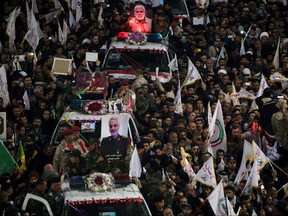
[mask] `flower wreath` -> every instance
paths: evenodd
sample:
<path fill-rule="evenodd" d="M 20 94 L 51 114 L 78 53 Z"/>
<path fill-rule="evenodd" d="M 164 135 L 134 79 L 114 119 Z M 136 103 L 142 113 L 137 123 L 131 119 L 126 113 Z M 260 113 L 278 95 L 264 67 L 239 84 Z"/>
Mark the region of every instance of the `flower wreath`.
<path fill-rule="evenodd" d="M 145 45 L 147 41 L 147 39 L 146 35 L 140 32 L 131 32 L 133 33 L 129 33 L 128 38 L 127 36 L 126 42 L 130 43 L 128 44 L 137 45 Z"/>
<path fill-rule="evenodd" d="M 85 104 L 85 110 L 88 114 L 99 115 L 97 114 L 102 114 L 103 112 L 103 103 L 98 101 L 93 101 L 89 102 L 86 106 Z"/>
<path fill-rule="evenodd" d="M 94 172 L 95 173 L 91 173 L 86 179 L 87 188 L 91 191 L 94 192 L 100 192 L 111 191 L 114 186 L 114 178 L 110 175 L 104 173 Z"/>

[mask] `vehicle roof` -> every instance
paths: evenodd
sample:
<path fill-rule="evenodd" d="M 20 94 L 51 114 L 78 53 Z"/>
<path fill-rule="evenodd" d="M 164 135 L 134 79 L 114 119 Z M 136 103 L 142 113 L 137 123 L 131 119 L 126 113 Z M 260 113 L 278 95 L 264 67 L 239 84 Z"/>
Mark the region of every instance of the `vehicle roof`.
<path fill-rule="evenodd" d="M 92 120 L 94 121 L 101 120 L 103 115 L 97 115 L 81 113 L 76 111 L 68 111 L 64 112 L 60 120 L 78 120 Z M 110 113 L 104 115 L 128 115 L 129 117 L 132 116 L 128 113 L 114 113 L 116 114 Z"/>
<path fill-rule="evenodd" d="M 120 186 L 118 185 L 110 191 L 102 192 L 92 192 L 88 190 L 80 191 L 82 190 L 76 190 L 66 191 L 64 194 L 65 203 L 68 202 L 82 201 L 86 200 L 89 201 L 93 199 L 95 200 L 116 199 L 135 198 L 139 198 L 143 199 L 143 197 L 139 190 L 139 188 L 134 184 L 130 184 L 126 186 Z"/>
<path fill-rule="evenodd" d="M 168 51 L 168 46 L 162 42 L 157 43 L 153 42 L 148 42 L 144 45 L 134 45 L 127 43 L 123 41 L 119 41 L 115 40 L 116 41 L 112 41 L 110 46 L 109 49 L 112 49 L 114 47 L 120 49 L 128 48 L 133 49 L 141 49 L 145 50 L 150 49 L 161 49 L 167 51 Z"/>

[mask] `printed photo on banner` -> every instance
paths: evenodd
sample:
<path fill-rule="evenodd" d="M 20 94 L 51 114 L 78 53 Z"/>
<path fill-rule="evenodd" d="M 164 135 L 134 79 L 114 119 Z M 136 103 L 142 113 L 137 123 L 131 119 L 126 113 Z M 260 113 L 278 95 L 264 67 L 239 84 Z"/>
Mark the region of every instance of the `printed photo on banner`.
<path fill-rule="evenodd" d="M 127 136 L 128 132 L 128 116 L 126 115 L 107 115 L 102 117 L 102 122 L 101 139 L 102 137 L 101 145 L 100 150 L 101 148 L 101 156 L 107 160 L 115 160 L 124 159 L 127 155 L 128 146 L 129 144 Z"/>
<path fill-rule="evenodd" d="M 123 108 L 122 99 L 116 98 L 109 98 L 108 101 L 109 107 L 109 111 L 110 113 L 122 111 Z"/>
<path fill-rule="evenodd" d="M 130 11 L 131 16 L 129 20 L 130 33 L 131 32 L 139 32 L 146 33 L 151 32 L 152 26 L 152 18 L 153 16 L 152 7 L 149 5 L 135 4 L 130 4 L 131 13 Z"/>
<path fill-rule="evenodd" d="M 114 135 L 116 135 L 112 133 L 116 133 L 122 136 L 127 137 L 128 135 L 128 115 L 106 115 L 102 117 L 101 128 L 101 140 L 106 137 L 109 137 Z M 118 121 L 119 127 L 115 129 L 111 128 L 111 131 L 110 128 L 109 122 L 110 121 L 112 117 L 117 119 Z"/>
<path fill-rule="evenodd" d="M 92 78 L 92 76 L 90 72 L 88 71 L 79 71 L 81 72 L 77 72 L 75 78 L 76 87 L 80 90 L 83 90 L 88 87 Z"/>

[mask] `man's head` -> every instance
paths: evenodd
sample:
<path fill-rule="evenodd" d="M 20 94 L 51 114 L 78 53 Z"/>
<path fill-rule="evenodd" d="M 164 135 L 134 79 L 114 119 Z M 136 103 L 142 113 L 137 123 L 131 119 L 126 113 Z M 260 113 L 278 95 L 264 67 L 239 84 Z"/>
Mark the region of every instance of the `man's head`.
<path fill-rule="evenodd" d="M 136 5 L 134 8 L 135 19 L 136 18 L 138 20 L 144 20 L 145 18 L 145 7 L 142 5 Z"/>
<path fill-rule="evenodd" d="M 117 137 L 119 133 L 120 124 L 119 123 L 118 118 L 114 117 L 110 118 L 108 125 L 109 123 L 109 130 L 112 137 Z"/>

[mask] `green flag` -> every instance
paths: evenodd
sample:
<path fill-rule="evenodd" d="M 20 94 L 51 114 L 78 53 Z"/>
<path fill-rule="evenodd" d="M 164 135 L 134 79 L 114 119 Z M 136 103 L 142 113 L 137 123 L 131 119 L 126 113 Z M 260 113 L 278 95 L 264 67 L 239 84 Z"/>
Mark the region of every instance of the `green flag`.
<path fill-rule="evenodd" d="M 10 173 L 11 169 L 15 166 L 17 166 L 17 164 L 6 148 L 1 140 L 0 141 L 0 176 L 5 173 Z"/>

